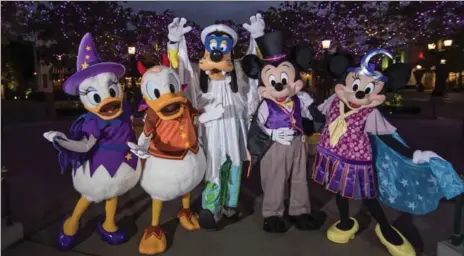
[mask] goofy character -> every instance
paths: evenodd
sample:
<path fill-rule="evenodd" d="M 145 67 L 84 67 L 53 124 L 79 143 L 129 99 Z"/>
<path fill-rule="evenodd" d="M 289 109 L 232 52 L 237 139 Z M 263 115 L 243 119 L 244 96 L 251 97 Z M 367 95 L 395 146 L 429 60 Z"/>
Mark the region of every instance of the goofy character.
<path fill-rule="evenodd" d="M 254 112 L 258 101 L 255 87 L 249 86 L 241 75 L 237 75 L 237 69 L 240 65 L 235 61 L 233 49 L 237 42 L 237 33 L 228 26 L 221 24 L 212 25 L 205 28 L 201 33 L 201 39 L 205 47 L 204 54 L 199 63 L 200 71 L 199 79 L 196 73 L 191 67 L 188 57 L 184 36 L 192 28 L 184 26 L 187 20 L 176 18 L 169 26 L 169 36 L 168 53 L 170 61 L 174 68 L 179 68 L 180 75 L 184 77 L 183 82 L 189 84 L 189 90 L 190 98 L 201 112 L 199 119 L 201 126 L 207 159 L 207 165 L 206 178 L 207 184 L 202 197 L 202 210 L 200 214 L 200 224 L 202 228 L 215 230 L 223 214 L 227 217 L 236 217 L 241 180 L 241 171 L 243 162 L 248 160 L 246 149 L 246 136 L 249 119 Z M 256 54 L 256 49 L 253 38 L 261 36 L 264 32 L 264 22 L 260 14 L 251 18 L 251 25 L 243 25 L 251 34 L 251 47 Z M 190 81 L 184 79 L 190 77 Z"/>
<path fill-rule="evenodd" d="M 395 129 L 382 115 L 376 107 L 385 102 L 386 96 L 382 93 L 385 86 L 395 89 L 403 87 L 409 78 L 410 69 L 406 64 L 398 63 L 390 67 L 383 73 L 376 71 L 369 61 L 375 55 L 383 54 L 391 58 L 393 54 L 383 49 L 370 50 L 362 59 L 359 67 L 353 67 L 349 56 L 345 54 L 336 54 L 329 63 L 330 70 L 339 81 L 335 88 L 335 93 L 312 113 L 315 118 L 325 120 L 325 125 L 317 149 L 317 153 L 313 168 L 313 180 L 324 185 L 326 189 L 336 194 L 336 202 L 341 218 L 327 230 L 327 238 L 334 243 L 347 243 L 354 238 L 359 228 L 358 222 L 349 215 L 349 200 L 362 200 L 377 223 L 375 231 L 379 239 L 393 256 L 415 256 L 415 251 L 409 241 L 389 223 L 378 200 L 393 208 L 413 214 L 425 214 L 437 208 L 439 200 L 443 197 L 451 198 L 464 192 L 464 185 L 450 164 L 433 152 L 410 149 L 399 136 Z"/>
<path fill-rule="evenodd" d="M 290 178 L 290 194 L 289 213 L 294 221 L 296 227 L 301 230 L 308 230 L 317 229 L 322 226 L 310 214 L 311 210 L 307 180 L 308 152 L 308 145 L 303 127 L 303 118 L 312 119 L 309 108 L 318 106 L 313 104 L 313 99 L 306 93 L 301 91 L 303 83 L 299 76 L 300 71 L 307 71 L 311 62 L 313 53 L 311 47 L 297 47 L 290 55 L 284 54 L 284 45 L 285 39 L 282 32 L 277 31 L 254 39 L 263 57 L 262 61 L 257 55 L 247 55 L 242 61 L 242 66 L 245 73 L 252 78 L 260 78 L 261 83 L 258 89 L 259 94 L 263 99 L 252 121 L 248 137 L 248 147 L 251 157 L 250 171 L 257 163 L 261 162 L 261 180 L 264 194 L 262 212 L 264 219 L 263 229 L 267 232 L 283 233 L 287 230 L 284 214 L 285 189 Z"/>
<path fill-rule="evenodd" d="M 69 95 L 79 95 L 80 99 L 84 106 L 89 112 L 81 116 L 73 123 L 69 135 L 54 131 L 50 131 L 44 134 L 45 138 L 54 144 L 59 151 L 59 160 L 62 172 L 71 164 L 73 170 L 72 174 L 74 188 L 82 195 L 77 204 L 72 214 L 65 217 L 62 224 L 58 238 L 58 246 L 63 249 L 70 249 L 74 244 L 79 225 L 80 219 L 92 202 L 97 203 L 106 200 L 106 218 L 103 224 L 98 224 L 98 231 L 102 239 L 110 244 L 121 244 L 127 239 L 127 235 L 115 225 L 115 219 L 118 197 L 124 194 L 131 189 L 138 183 L 142 169 L 140 161 L 130 150 L 126 143 L 136 141 L 135 133 L 132 127 L 130 107 L 128 102 L 123 101 L 124 96 L 121 84 L 117 81 L 126 73 L 123 65 L 116 63 L 100 61 L 91 35 L 87 33 L 82 39 L 79 48 L 77 60 L 77 72 L 65 81 L 62 89 Z"/>

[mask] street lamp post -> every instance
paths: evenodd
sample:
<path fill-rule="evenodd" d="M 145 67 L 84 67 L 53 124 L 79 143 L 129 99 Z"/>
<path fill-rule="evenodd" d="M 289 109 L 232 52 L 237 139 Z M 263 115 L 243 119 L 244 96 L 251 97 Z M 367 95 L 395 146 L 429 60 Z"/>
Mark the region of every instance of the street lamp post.
<path fill-rule="evenodd" d="M 128 53 L 130 57 L 130 71 L 129 75 L 131 76 L 131 85 L 130 90 L 132 93 L 133 103 L 135 108 L 136 108 L 142 97 L 141 93 L 138 89 L 136 85 L 136 74 L 137 70 L 136 66 L 137 66 L 135 53 L 136 55 L 136 47 L 134 46 L 129 46 L 128 49 Z"/>
<path fill-rule="evenodd" d="M 331 40 L 326 39 L 321 42 L 322 43 L 322 47 L 324 50 L 324 55 L 322 63 L 323 64 L 321 68 L 322 79 L 322 83 L 319 83 L 318 87 L 321 87 L 318 94 L 319 99 L 317 100 L 322 100 L 326 98 L 327 97 L 329 93 L 330 83 L 329 74 L 327 69 L 328 63 L 328 51 L 330 47 L 331 43 Z"/>
<path fill-rule="evenodd" d="M 438 56 L 436 67 L 436 78 L 435 87 L 432 93 L 432 96 L 436 96 L 443 97 L 445 92 L 446 86 L 446 81 L 448 74 L 447 61 L 445 57 L 448 50 L 448 48 L 452 46 L 453 40 L 449 39 L 443 41 L 443 46 L 444 44 L 445 49 L 442 54 L 439 54 L 442 56 Z M 435 48 L 429 48 L 429 50 L 433 50 Z"/>

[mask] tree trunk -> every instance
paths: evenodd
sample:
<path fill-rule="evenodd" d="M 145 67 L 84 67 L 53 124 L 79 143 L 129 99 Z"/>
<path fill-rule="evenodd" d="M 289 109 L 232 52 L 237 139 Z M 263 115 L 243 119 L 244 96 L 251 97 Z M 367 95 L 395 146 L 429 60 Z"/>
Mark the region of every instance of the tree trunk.
<path fill-rule="evenodd" d="M 447 75 L 448 75 L 445 65 L 438 65 L 436 68 L 436 80 L 435 87 L 432 93 L 432 96 L 442 97 L 445 95 L 446 83 Z"/>
<path fill-rule="evenodd" d="M 317 80 L 316 95 L 316 103 L 318 104 L 323 102 L 325 98 L 325 88 L 326 78 L 323 76 L 325 75 L 320 75 Z"/>
<path fill-rule="evenodd" d="M 54 104 L 54 93 L 52 92 L 48 92 L 44 93 L 44 95 L 46 104 L 47 112 L 47 118 L 50 119 L 55 119 L 56 117 L 56 112 Z"/>

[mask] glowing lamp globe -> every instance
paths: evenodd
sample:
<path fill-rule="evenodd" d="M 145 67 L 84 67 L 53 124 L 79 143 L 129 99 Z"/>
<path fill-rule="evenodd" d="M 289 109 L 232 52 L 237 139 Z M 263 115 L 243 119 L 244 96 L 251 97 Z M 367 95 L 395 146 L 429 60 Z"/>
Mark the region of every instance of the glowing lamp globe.
<path fill-rule="evenodd" d="M 447 40 L 443 40 L 445 41 L 443 42 L 445 47 L 448 47 L 452 45 L 453 41 L 454 40 L 449 40 L 451 39 Z"/>
<path fill-rule="evenodd" d="M 328 49 L 330 48 L 331 40 L 323 40 L 322 43 L 322 48 L 324 49 Z"/>

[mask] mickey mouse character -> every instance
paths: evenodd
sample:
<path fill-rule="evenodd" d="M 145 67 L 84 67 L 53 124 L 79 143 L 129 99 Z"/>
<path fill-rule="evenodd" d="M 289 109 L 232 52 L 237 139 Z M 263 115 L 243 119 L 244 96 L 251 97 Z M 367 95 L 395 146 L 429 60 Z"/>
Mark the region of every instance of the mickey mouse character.
<path fill-rule="evenodd" d="M 312 59 L 312 47 L 296 47 L 289 56 L 284 53 L 284 38 L 282 32 L 278 31 L 256 38 L 256 42 L 264 60 L 255 55 L 246 55 L 242 61 L 243 70 L 249 76 L 256 79 L 260 78 L 261 82 L 258 91 L 263 100 L 253 118 L 248 136 L 248 147 L 251 157 L 250 171 L 259 161 L 261 166 L 261 180 L 264 193 L 262 212 L 264 219 L 263 229 L 267 232 L 281 233 L 286 231 L 286 223 L 283 217 L 284 211 L 285 188 L 288 179 L 291 178 L 291 185 L 289 212 L 293 219 L 297 228 L 301 230 L 319 229 L 321 225 L 310 214 L 311 210 L 307 182 L 308 145 L 305 140 L 305 135 L 303 125 L 303 118 L 312 119 L 309 109 L 314 100 L 306 93 L 301 91 L 303 83 L 299 76 L 300 70 L 308 69 Z"/>
<path fill-rule="evenodd" d="M 385 119 L 376 107 L 385 102 L 386 96 L 382 94 L 384 87 L 398 89 L 406 84 L 410 73 L 408 65 L 400 63 L 391 66 L 383 74 L 375 70 L 369 62 L 373 56 L 383 54 L 391 58 L 393 54 L 383 49 L 370 50 L 362 59 L 359 67 L 353 67 L 351 58 L 346 54 L 335 54 L 329 64 L 330 71 L 340 81 L 335 87 L 335 93 L 317 109 L 312 108 L 312 115 L 319 121 L 326 121 L 317 149 L 312 178 L 318 183 L 325 185 L 326 189 L 336 194 L 336 202 L 340 215 L 340 220 L 330 227 L 327 232 L 327 238 L 336 243 L 348 243 L 355 235 L 359 228 L 358 222 L 349 215 L 349 199 L 362 200 L 377 223 L 375 230 L 377 235 L 392 256 L 415 256 L 415 251 L 409 241 L 389 223 L 379 202 L 396 209 L 414 214 L 424 214 L 436 209 L 439 201 L 442 197 L 451 198 L 464 192 L 464 186 L 451 165 L 434 152 L 415 150 L 407 147 L 397 133 L 395 128 Z"/>

